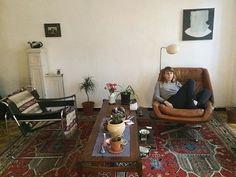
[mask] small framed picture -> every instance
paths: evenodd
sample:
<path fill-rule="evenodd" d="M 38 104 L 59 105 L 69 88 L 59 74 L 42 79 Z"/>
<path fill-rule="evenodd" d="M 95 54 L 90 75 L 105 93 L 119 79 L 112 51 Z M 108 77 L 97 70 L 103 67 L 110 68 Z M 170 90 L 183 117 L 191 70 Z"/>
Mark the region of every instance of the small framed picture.
<path fill-rule="evenodd" d="M 211 40 L 213 37 L 214 16 L 214 8 L 206 8 L 204 9 L 189 9 L 183 10 L 183 23 L 182 40 Z"/>
<path fill-rule="evenodd" d="M 61 37 L 61 34 L 60 23 L 51 23 L 49 24 L 44 24 L 45 34 L 46 37 Z"/>

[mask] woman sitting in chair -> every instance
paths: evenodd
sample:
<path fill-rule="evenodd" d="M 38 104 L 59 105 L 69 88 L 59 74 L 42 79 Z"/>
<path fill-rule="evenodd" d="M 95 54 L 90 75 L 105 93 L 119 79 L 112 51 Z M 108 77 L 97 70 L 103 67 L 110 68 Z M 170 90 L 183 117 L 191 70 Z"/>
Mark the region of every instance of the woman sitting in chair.
<path fill-rule="evenodd" d="M 179 108 L 190 109 L 198 108 L 202 108 L 204 109 L 208 100 L 211 96 L 211 94 L 210 90 L 206 89 L 202 89 L 196 96 L 195 93 L 195 81 L 192 79 L 187 80 L 183 85 L 178 81 L 177 82 L 175 74 L 173 68 L 168 66 L 163 69 L 161 73 L 160 79 L 157 81 L 156 86 L 154 92 L 154 99 L 164 104 L 169 107 Z"/>

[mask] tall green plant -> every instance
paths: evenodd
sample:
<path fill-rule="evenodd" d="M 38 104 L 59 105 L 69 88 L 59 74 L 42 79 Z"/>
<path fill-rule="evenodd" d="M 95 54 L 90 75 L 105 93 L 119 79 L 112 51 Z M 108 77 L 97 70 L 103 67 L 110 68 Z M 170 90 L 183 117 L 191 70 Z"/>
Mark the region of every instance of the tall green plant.
<path fill-rule="evenodd" d="M 87 76 L 86 78 L 85 76 L 83 82 L 80 83 L 80 91 L 83 90 L 85 91 L 87 98 L 88 103 L 90 101 L 89 94 L 95 91 L 95 83 L 92 76 Z"/>

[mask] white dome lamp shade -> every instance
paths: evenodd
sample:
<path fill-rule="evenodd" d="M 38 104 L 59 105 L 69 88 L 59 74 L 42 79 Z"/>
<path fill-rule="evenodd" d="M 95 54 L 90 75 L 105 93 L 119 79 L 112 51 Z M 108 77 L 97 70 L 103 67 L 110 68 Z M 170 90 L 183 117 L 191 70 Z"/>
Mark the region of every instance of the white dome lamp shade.
<path fill-rule="evenodd" d="M 179 50 L 179 46 L 175 44 L 172 44 L 166 47 L 166 52 L 169 54 L 176 54 Z"/>
<path fill-rule="evenodd" d="M 176 44 L 172 44 L 170 45 L 166 46 L 168 47 L 161 47 L 160 52 L 160 68 L 159 68 L 161 72 L 162 66 L 161 68 L 162 60 L 162 50 L 165 49 L 166 49 L 166 51 L 167 53 L 173 55 L 171 54 L 175 54 L 178 53 L 179 49 L 179 46 Z"/>

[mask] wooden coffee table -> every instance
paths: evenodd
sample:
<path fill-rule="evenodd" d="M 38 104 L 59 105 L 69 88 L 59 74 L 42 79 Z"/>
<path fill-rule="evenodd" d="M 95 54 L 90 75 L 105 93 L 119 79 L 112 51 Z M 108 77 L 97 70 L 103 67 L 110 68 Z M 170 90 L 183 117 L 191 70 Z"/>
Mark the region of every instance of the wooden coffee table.
<path fill-rule="evenodd" d="M 112 109 L 115 107 L 121 106 L 119 101 L 115 104 L 114 105 L 110 105 L 107 100 L 104 100 L 102 106 L 102 107 L 97 117 L 92 131 L 85 148 L 78 163 L 78 172 L 81 176 L 85 170 L 87 171 L 89 170 L 95 172 L 101 172 L 105 171 L 114 172 L 119 172 L 136 171 L 140 177 L 142 176 L 142 165 L 140 157 L 138 139 L 138 135 L 137 122 L 136 117 L 135 117 L 131 120 L 135 123 L 134 124 L 130 126 L 130 138 L 129 145 L 130 149 L 129 152 L 130 152 L 128 156 L 120 156 L 118 153 L 114 156 L 94 156 L 93 154 L 93 150 L 96 143 L 97 138 L 103 119 L 103 118 L 108 117 L 111 113 Z M 122 105 L 126 110 L 126 112 L 130 114 L 135 116 L 135 111 L 130 111 L 128 105 Z M 126 164 L 124 165 L 126 166 L 115 166 L 113 165 L 118 163 Z M 108 153 L 110 152 L 105 152 Z"/>

